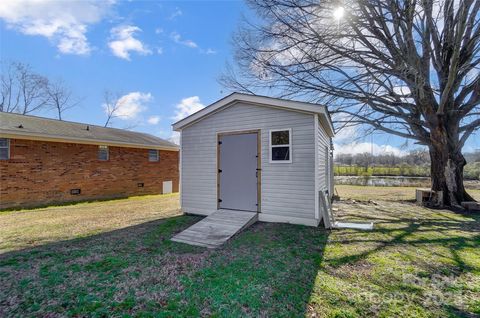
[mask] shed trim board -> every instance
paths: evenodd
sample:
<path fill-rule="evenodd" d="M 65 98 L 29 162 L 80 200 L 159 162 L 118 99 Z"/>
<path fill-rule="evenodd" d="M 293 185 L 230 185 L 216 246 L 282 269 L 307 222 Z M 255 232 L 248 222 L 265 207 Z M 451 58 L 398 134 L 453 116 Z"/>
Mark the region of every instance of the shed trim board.
<path fill-rule="evenodd" d="M 217 153 L 216 160 L 217 182 L 217 192 L 216 190 L 217 198 L 217 210 L 224 209 L 224 210 L 227 208 L 221 208 L 220 205 L 220 162 L 221 158 L 220 153 L 220 140 L 222 136 L 240 135 L 249 134 L 256 134 L 257 138 L 257 185 L 257 212 L 261 212 L 261 129 L 253 129 L 248 130 L 241 130 L 225 131 L 217 132 L 216 136 L 217 144 L 216 155 Z"/>
<path fill-rule="evenodd" d="M 258 216 L 258 221 L 267 222 L 273 222 L 284 223 L 295 224 L 311 226 L 317 227 L 319 224 L 319 220 L 315 219 L 311 219 L 287 216 L 278 215 L 263 213 L 259 213 Z"/>
<path fill-rule="evenodd" d="M 314 114 L 314 132 L 315 130 L 314 136 L 315 158 L 315 167 L 314 171 L 315 177 L 315 219 L 319 220 L 320 222 L 319 209 L 319 200 L 318 196 L 319 188 L 319 178 L 320 178 L 318 169 L 319 159 L 319 140 L 318 136 L 319 122 L 318 114 Z"/>
<path fill-rule="evenodd" d="M 180 146 L 179 149 L 179 180 L 180 204 L 181 210 L 184 205 L 183 204 L 183 200 L 182 181 L 182 170 L 183 172 L 182 163 L 182 140 L 182 135 L 180 132 L 179 141 Z"/>
<path fill-rule="evenodd" d="M 333 150 L 333 145 L 332 138 L 330 138 L 329 150 L 330 150 L 329 154 L 330 166 L 329 173 L 330 191 L 329 196 L 330 194 L 330 198 L 333 198 L 334 192 L 334 169 Z"/>
<path fill-rule="evenodd" d="M 197 215 L 207 216 L 215 212 L 215 210 L 211 209 L 195 208 L 185 207 L 182 205 L 181 209 L 182 213 L 188 214 Z"/>
<path fill-rule="evenodd" d="M 330 137 L 334 137 L 334 130 L 330 116 L 325 106 L 311 103 L 281 99 L 257 95 L 245 94 L 235 92 L 206 107 L 195 113 L 173 124 L 173 130 L 178 131 L 186 127 L 207 116 L 212 115 L 221 110 L 225 107 L 229 107 L 238 102 L 245 102 L 254 105 L 274 108 L 285 109 L 292 111 L 296 111 L 310 114 L 314 113 L 321 114 L 321 118 L 322 125 L 327 133 Z"/>

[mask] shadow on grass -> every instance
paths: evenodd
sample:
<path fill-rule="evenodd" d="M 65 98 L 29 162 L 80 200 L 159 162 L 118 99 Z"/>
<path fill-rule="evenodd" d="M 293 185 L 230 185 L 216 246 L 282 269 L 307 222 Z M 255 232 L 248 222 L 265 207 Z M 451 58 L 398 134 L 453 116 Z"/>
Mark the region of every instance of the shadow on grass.
<path fill-rule="evenodd" d="M 252 227 L 229 242 L 225 246 L 214 253 L 211 258 L 211 265 L 204 268 L 184 280 L 185 291 L 183 295 L 188 297 L 190 311 L 184 313 L 203 316 L 242 317 L 248 316 L 259 317 L 294 317 L 305 316 L 307 312 L 307 305 L 312 294 L 318 271 L 321 266 L 329 233 L 316 228 L 283 224 L 257 223 Z"/>
<path fill-rule="evenodd" d="M 468 265 L 459 254 L 464 249 L 469 248 L 480 249 L 480 215 L 467 214 L 470 220 L 461 220 L 452 218 L 447 215 L 443 215 L 437 218 L 421 218 L 396 217 L 393 221 L 392 219 L 379 216 L 374 216 L 370 214 L 367 219 L 374 222 L 375 229 L 369 237 L 361 236 L 354 232 L 347 233 L 333 242 L 345 244 L 373 244 L 375 247 L 353 255 L 349 255 L 330 260 L 329 264 L 334 267 L 338 267 L 346 264 L 360 261 L 375 253 L 379 252 L 388 248 L 394 248 L 422 246 L 440 246 L 448 248 L 458 271 L 475 271 L 479 268 L 474 268 Z M 354 217 L 357 218 L 361 216 L 361 211 L 350 211 L 341 217 L 348 218 Z M 376 208 L 375 211 L 392 213 L 392 211 Z"/>
<path fill-rule="evenodd" d="M 201 219 L 193 216 L 179 216 L 146 223 L 88 237 L 53 243 L 0 255 L 0 316 L 121 316 L 125 315 L 168 316 L 299 316 L 305 315 L 307 306 L 323 256 L 328 234 L 318 229 L 291 225 L 258 223 L 236 236 L 224 246 L 216 251 L 169 241 L 172 236 Z"/>
<path fill-rule="evenodd" d="M 149 194 L 141 194 L 141 193 L 133 195 L 124 195 L 110 196 L 94 198 L 83 198 L 75 200 L 67 201 L 52 201 L 45 203 L 41 203 L 28 205 L 16 206 L 0 209 L 0 214 L 4 212 L 29 211 L 41 209 L 51 208 L 58 207 L 65 207 L 85 204 L 90 203 L 98 203 L 112 201 L 112 202 L 138 198 L 141 199 L 150 197 L 161 196 L 169 196 L 178 195 L 178 191 L 173 193 L 165 194 L 158 193 L 158 194 L 147 193 Z"/>
<path fill-rule="evenodd" d="M 337 219 L 373 221 L 375 225 L 373 231 L 339 230 L 331 234 L 329 242 L 329 252 L 324 262 L 326 278 L 336 277 L 335 284 L 340 285 L 338 293 L 351 296 L 342 302 L 342 307 L 349 311 L 352 317 L 380 316 L 387 317 L 393 316 L 474 317 L 480 313 L 478 305 L 478 289 L 475 277 L 480 271 L 478 260 L 480 248 L 480 215 L 467 214 L 459 215 L 450 211 L 432 210 L 405 204 L 383 202 L 384 206 L 349 204 L 337 204 Z M 350 286 L 357 290 L 353 292 L 342 286 Z"/>

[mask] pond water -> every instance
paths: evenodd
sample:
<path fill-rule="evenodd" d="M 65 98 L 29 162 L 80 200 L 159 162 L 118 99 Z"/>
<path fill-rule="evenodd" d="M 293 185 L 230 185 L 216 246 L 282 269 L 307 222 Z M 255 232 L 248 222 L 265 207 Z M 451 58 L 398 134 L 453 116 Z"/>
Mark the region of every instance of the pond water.
<path fill-rule="evenodd" d="M 335 184 L 340 185 L 350 185 L 373 186 L 401 186 L 424 187 L 430 187 L 431 182 L 429 177 L 419 177 L 397 176 L 334 176 Z M 480 181 L 476 180 L 465 180 L 465 188 L 476 189 L 480 189 Z"/>

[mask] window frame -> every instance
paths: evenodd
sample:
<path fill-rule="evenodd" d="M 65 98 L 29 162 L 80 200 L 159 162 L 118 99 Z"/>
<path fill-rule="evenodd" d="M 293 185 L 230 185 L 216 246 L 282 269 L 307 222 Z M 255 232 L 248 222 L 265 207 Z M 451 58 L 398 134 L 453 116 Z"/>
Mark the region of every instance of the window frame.
<path fill-rule="evenodd" d="M 10 142 L 10 138 L 0 138 L 1 139 L 5 139 L 7 141 L 7 145 L 5 146 L 0 146 L 0 148 L 5 149 L 6 147 L 7 151 L 7 157 L 5 158 L 0 158 L 0 160 L 10 160 L 11 153 L 10 148 L 11 143 Z"/>
<path fill-rule="evenodd" d="M 275 164 L 279 163 L 280 164 L 287 164 L 292 163 L 293 159 L 293 153 L 292 148 L 293 150 L 292 135 L 292 129 L 290 128 L 286 128 L 282 129 L 273 129 L 269 130 L 269 163 Z M 289 133 L 289 143 L 287 144 L 276 145 L 272 145 L 272 133 L 274 132 L 278 132 L 280 131 L 288 131 Z M 289 160 L 273 160 L 272 157 L 273 154 L 272 149 L 278 147 L 288 147 L 289 149 Z"/>
<path fill-rule="evenodd" d="M 155 163 L 160 161 L 160 154 L 158 149 L 148 149 L 148 162 Z M 156 153 L 156 160 L 150 160 L 150 153 L 151 151 L 155 151 Z"/>
<path fill-rule="evenodd" d="M 110 160 L 109 151 L 109 146 L 107 145 L 100 145 L 98 146 L 97 159 L 98 161 L 102 161 L 103 162 L 108 161 Z M 106 159 L 101 159 L 99 155 L 101 149 L 106 149 L 106 153 L 107 155 Z"/>

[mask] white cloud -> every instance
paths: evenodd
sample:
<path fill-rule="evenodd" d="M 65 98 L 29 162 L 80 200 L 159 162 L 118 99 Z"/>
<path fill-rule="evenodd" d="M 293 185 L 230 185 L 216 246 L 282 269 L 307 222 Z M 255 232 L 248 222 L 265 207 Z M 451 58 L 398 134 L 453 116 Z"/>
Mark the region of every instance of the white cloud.
<path fill-rule="evenodd" d="M 168 17 L 169 20 L 173 20 L 182 15 L 183 15 L 183 13 L 181 9 L 177 7 L 173 13 Z"/>
<path fill-rule="evenodd" d="M 83 0 L 85 1 L 65 1 L 43 0 L 39 1 L 27 0 L 7 0 L 5 1 L 0 1 L 0 18 L 6 22 L 7 27 L 18 31 L 26 35 L 39 36 L 43 36 L 49 39 L 55 45 L 61 53 L 65 54 L 88 55 L 92 49 L 88 41 L 86 34 L 89 25 L 99 22 L 105 15 L 114 2 L 113 0 L 105 1 Z"/>
<path fill-rule="evenodd" d="M 211 48 L 203 49 L 205 48 L 200 47 L 197 43 L 192 40 L 182 38 L 180 34 L 176 32 L 171 32 L 170 37 L 175 43 L 194 49 L 196 49 L 199 53 L 209 55 L 217 54 L 217 51 Z"/>
<path fill-rule="evenodd" d="M 399 97 L 402 101 L 407 102 L 414 103 L 414 101 L 412 97 L 412 94 L 409 87 L 407 86 L 401 85 L 399 86 L 394 86 L 393 89 L 393 93 Z"/>
<path fill-rule="evenodd" d="M 380 145 L 373 143 L 365 142 L 361 142 L 357 143 L 353 142 L 348 144 L 334 144 L 334 155 L 341 154 L 358 154 L 367 152 L 368 153 L 372 153 L 373 150 L 373 155 L 386 154 L 393 154 L 397 156 L 403 156 L 407 154 L 407 152 L 397 147 L 389 145 Z"/>
<path fill-rule="evenodd" d="M 163 139 L 165 139 L 178 145 L 180 144 L 180 134 L 177 132 L 170 130 L 159 130 L 154 134 L 156 135 Z"/>
<path fill-rule="evenodd" d="M 150 116 L 147 120 L 148 123 L 152 125 L 155 125 L 159 123 L 160 121 L 160 116 Z"/>
<path fill-rule="evenodd" d="M 168 140 L 169 141 L 178 145 L 180 145 L 180 133 L 175 131 L 173 131 L 172 134 Z"/>
<path fill-rule="evenodd" d="M 205 49 L 205 54 L 209 55 L 214 54 L 218 53 L 217 52 L 217 51 L 210 48 L 209 47 L 206 51 Z"/>
<path fill-rule="evenodd" d="M 183 39 L 180 34 L 176 32 L 172 32 L 170 36 L 175 43 L 180 44 L 186 46 L 190 48 L 198 48 L 198 46 L 194 41 L 187 39 Z"/>
<path fill-rule="evenodd" d="M 342 143 L 351 141 L 357 137 L 358 126 L 346 126 L 342 128 L 335 134 L 334 141 Z"/>
<path fill-rule="evenodd" d="M 130 52 L 136 52 L 142 55 L 147 55 L 152 54 L 152 51 L 147 48 L 142 42 L 134 37 L 135 33 L 142 31 L 139 27 L 131 25 L 121 25 L 111 29 L 111 40 L 108 44 L 113 54 L 118 57 L 123 59 L 130 60 Z"/>
<path fill-rule="evenodd" d="M 393 92 L 398 95 L 405 96 L 407 96 L 411 94 L 410 88 L 407 86 L 396 86 L 394 87 L 393 88 Z"/>
<path fill-rule="evenodd" d="M 176 121 L 178 121 L 204 108 L 206 106 L 200 102 L 200 98 L 197 96 L 192 96 L 182 99 L 175 107 L 175 113 L 172 118 Z M 176 144 L 180 144 L 180 133 L 173 131 L 170 137 L 168 140 Z"/>
<path fill-rule="evenodd" d="M 472 81 L 476 78 L 477 78 L 480 73 L 480 69 L 476 68 L 473 68 L 467 73 L 466 78 L 467 81 Z"/>
<path fill-rule="evenodd" d="M 163 28 L 156 28 L 155 31 L 156 34 L 162 34 L 164 32 Z"/>
<path fill-rule="evenodd" d="M 193 96 L 186 98 L 182 99 L 180 103 L 178 103 L 175 107 L 175 114 L 173 118 L 176 122 L 204 108 L 205 106 L 200 101 L 199 97 L 197 96 Z"/>
<path fill-rule="evenodd" d="M 146 104 L 152 100 L 152 95 L 149 93 L 135 92 L 131 92 L 131 93 L 121 96 L 117 101 L 116 105 L 115 117 L 125 120 L 130 120 L 136 118 L 139 114 L 147 109 Z M 108 105 L 104 104 L 102 105 L 107 115 L 109 109 Z M 112 107 L 109 108 L 112 109 Z"/>
<path fill-rule="evenodd" d="M 337 127 L 338 131 L 337 130 L 334 139 L 334 141 L 338 143 L 345 143 L 352 142 L 358 135 L 357 133 L 360 127 L 356 125 L 351 124 L 352 119 L 349 115 L 342 113 L 336 113 L 331 116 L 333 121 L 338 123 L 340 127 Z"/>
<path fill-rule="evenodd" d="M 158 48 L 157 49 L 157 54 L 159 55 L 163 54 L 163 49 L 164 48 L 160 47 Z"/>

